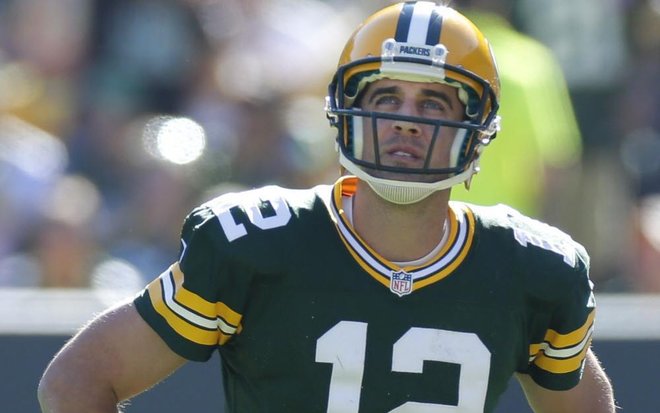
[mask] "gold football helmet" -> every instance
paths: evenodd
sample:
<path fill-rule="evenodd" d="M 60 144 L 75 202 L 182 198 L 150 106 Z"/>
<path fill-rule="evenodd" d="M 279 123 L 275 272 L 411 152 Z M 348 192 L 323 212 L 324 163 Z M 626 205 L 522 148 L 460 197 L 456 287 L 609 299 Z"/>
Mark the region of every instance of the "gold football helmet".
<path fill-rule="evenodd" d="M 436 191 L 464 182 L 468 184 L 471 177 L 478 169 L 479 152 L 494 138 L 499 127 L 498 104 L 500 88 L 496 63 L 489 44 L 477 27 L 464 16 L 452 8 L 426 1 L 400 3 L 385 8 L 368 17 L 351 36 L 342 53 L 336 73 L 329 86 L 326 109 L 331 125 L 338 128 L 337 144 L 342 167 L 367 182 L 382 197 L 394 203 L 405 204 L 416 202 Z M 437 82 L 456 87 L 460 101 L 465 107 L 465 116 L 462 122 L 397 115 L 390 113 L 364 111 L 359 107 L 361 94 L 369 83 L 382 78 L 418 82 Z M 434 135 L 428 148 L 427 160 L 422 168 L 409 168 L 384 165 L 378 160 L 363 159 L 361 151 L 365 139 L 372 139 L 377 146 L 377 137 L 363 137 L 362 126 L 365 119 L 373 124 L 383 119 L 398 120 L 433 125 Z M 432 150 L 443 126 L 456 129 L 454 141 L 451 145 L 450 163 L 447 167 L 435 168 L 428 164 Z M 388 171 L 388 177 L 400 175 L 402 179 L 385 179 L 378 171 Z M 418 176 L 420 180 L 411 180 L 409 176 Z"/>

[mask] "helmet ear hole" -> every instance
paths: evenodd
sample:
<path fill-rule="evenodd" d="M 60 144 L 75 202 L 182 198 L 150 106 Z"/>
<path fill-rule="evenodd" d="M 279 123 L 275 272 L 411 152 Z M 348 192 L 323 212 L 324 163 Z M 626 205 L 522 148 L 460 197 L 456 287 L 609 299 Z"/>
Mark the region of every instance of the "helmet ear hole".
<path fill-rule="evenodd" d="M 450 150 L 450 167 L 456 167 L 463 161 L 465 150 L 467 146 L 469 139 L 468 129 L 464 128 L 460 128 L 456 133 L 452 144 Z"/>
<path fill-rule="evenodd" d="M 362 116 L 347 116 L 346 125 L 347 123 L 346 142 L 346 146 L 348 151 L 354 158 L 361 159 L 362 157 L 364 141 L 363 126 L 363 120 Z"/>

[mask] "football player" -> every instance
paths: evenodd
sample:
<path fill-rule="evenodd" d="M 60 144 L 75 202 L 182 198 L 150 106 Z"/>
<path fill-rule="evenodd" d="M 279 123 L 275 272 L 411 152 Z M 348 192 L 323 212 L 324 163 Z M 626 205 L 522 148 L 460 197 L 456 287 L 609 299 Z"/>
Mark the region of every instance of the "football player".
<path fill-rule="evenodd" d="M 492 412 L 512 376 L 517 376 L 535 412 L 614 412 L 611 384 L 590 349 L 596 306 L 588 274 L 589 258 L 582 246 L 560 231 L 503 206 L 486 207 L 448 201 L 451 186 L 470 183 L 482 153 L 497 135 L 499 87 L 497 68 L 487 40 L 470 21 L 450 7 L 429 2 L 406 2 L 387 7 L 364 20 L 347 42 L 327 96 L 327 116 L 338 132 L 339 162 L 346 173 L 333 185 L 322 185 L 303 191 L 272 186 L 218 197 L 193 210 L 183 223 L 180 254 L 174 263 L 130 302 L 107 311 L 79 333 L 52 361 L 40 383 L 39 397 L 44 412 L 117 412 L 118 404 L 157 383 L 188 360 L 207 361 L 216 350 L 221 354 L 227 412 L 325 412 L 329 413 L 432 412 Z"/>

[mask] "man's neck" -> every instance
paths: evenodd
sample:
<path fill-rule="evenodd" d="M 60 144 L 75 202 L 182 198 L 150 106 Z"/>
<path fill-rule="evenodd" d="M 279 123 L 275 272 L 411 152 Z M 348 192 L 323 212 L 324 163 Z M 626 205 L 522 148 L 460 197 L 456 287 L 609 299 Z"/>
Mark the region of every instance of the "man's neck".
<path fill-rule="evenodd" d="M 386 259 L 393 261 L 412 261 L 424 256 L 434 249 L 442 239 L 448 210 L 449 190 L 435 192 L 427 198 L 417 203 L 408 205 L 399 205 L 388 202 L 379 196 L 363 181 L 358 181 L 357 190 L 353 198 L 353 224 L 356 231 L 367 244 Z"/>

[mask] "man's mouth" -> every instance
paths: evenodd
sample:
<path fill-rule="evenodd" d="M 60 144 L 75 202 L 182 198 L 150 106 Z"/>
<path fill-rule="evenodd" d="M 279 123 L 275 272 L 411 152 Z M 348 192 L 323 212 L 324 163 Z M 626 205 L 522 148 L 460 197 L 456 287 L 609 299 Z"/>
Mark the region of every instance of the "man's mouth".
<path fill-rule="evenodd" d="M 398 157 L 401 157 L 415 159 L 416 157 L 416 156 L 410 153 L 403 151 L 395 151 L 391 153 L 390 154 L 390 155 Z"/>
<path fill-rule="evenodd" d="M 409 145 L 397 145 L 386 149 L 386 153 L 389 157 L 397 159 L 414 160 L 422 159 L 423 157 L 421 153 L 415 148 Z"/>

